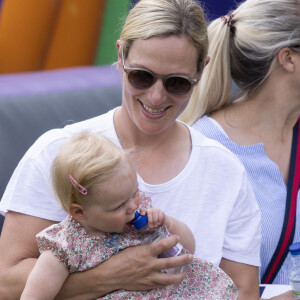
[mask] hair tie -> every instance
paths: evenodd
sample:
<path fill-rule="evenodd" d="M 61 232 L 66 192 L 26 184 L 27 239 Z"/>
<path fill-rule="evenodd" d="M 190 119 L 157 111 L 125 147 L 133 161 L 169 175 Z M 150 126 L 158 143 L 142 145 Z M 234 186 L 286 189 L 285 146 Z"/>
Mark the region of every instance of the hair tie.
<path fill-rule="evenodd" d="M 226 15 L 221 17 L 221 21 L 222 19 L 227 25 L 230 29 L 231 33 L 233 33 L 233 25 L 235 22 L 233 19 L 234 15 L 233 17 L 233 14 L 228 14 Z"/>
<path fill-rule="evenodd" d="M 86 195 L 87 193 L 87 189 L 85 188 L 81 185 L 70 175 L 69 174 L 69 179 L 72 185 L 76 188 L 78 188 L 78 190 L 81 194 Z"/>

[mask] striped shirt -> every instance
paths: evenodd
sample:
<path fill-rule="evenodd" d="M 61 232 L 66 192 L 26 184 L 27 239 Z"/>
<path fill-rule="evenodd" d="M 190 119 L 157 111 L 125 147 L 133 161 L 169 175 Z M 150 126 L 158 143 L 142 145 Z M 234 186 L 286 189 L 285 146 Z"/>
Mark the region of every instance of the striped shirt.
<path fill-rule="evenodd" d="M 261 259 L 260 278 L 262 277 L 275 250 L 279 240 L 283 223 L 285 211 L 287 192 L 287 188 L 279 168 L 276 163 L 267 157 L 264 147 L 262 143 L 246 146 L 237 144 L 230 140 L 220 125 L 214 119 L 204 116 L 195 123 L 193 127 L 208 137 L 218 141 L 230 150 L 241 160 L 244 165 L 246 170 L 262 214 L 262 229 L 261 252 Z M 290 258 L 289 254 L 272 284 L 289 284 L 288 273 L 288 263 Z M 294 242 L 300 242 L 300 227 L 299 223 L 300 217 L 300 208 L 297 204 L 296 221 L 296 227 L 295 231 Z M 300 200 L 300 193 L 298 193 L 297 200 L 298 204 Z"/>

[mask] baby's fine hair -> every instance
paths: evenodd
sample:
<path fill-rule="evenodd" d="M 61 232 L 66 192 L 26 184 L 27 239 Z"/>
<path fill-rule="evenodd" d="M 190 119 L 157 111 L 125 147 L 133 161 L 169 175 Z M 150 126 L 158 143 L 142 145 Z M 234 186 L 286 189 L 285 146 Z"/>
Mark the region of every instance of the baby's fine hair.
<path fill-rule="evenodd" d="M 62 208 L 69 213 L 70 204 L 75 203 L 82 205 L 87 201 L 91 201 L 91 197 L 89 197 L 89 189 L 111 178 L 126 167 L 129 163 L 129 158 L 127 153 L 118 147 L 111 141 L 105 137 L 96 133 L 83 132 L 66 141 L 62 146 L 52 164 L 52 183 L 59 202 Z M 74 180 L 88 191 L 86 195 L 81 193 L 79 188 L 75 183 L 75 188 L 70 179 L 70 174 Z"/>
<path fill-rule="evenodd" d="M 230 100 L 231 88 L 231 78 L 235 81 L 245 95 L 249 95 L 260 87 L 272 71 L 277 62 L 276 56 L 282 48 L 287 47 L 291 48 L 294 52 L 300 52 L 300 0 L 246 0 L 239 5 L 236 10 L 231 12 L 232 16 L 231 26 L 225 22 L 226 18 L 219 18 L 213 21 L 208 27 L 209 48 L 208 53 L 210 57 L 210 62 L 205 68 L 199 83 L 195 88 L 190 101 L 186 109 L 179 119 L 193 125 L 200 117 L 222 108 L 226 106 Z"/>
<path fill-rule="evenodd" d="M 131 10 L 127 17 L 120 36 L 124 58 L 127 58 L 132 43 L 136 40 L 143 40 L 155 37 L 183 36 L 187 37 L 193 44 L 197 50 L 199 55 L 198 62 L 198 71 L 202 71 L 207 55 L 208 44 L 207 31 L 207 26 L 204 14 L 200 5 L 194 0 L 140 0 Z"/>

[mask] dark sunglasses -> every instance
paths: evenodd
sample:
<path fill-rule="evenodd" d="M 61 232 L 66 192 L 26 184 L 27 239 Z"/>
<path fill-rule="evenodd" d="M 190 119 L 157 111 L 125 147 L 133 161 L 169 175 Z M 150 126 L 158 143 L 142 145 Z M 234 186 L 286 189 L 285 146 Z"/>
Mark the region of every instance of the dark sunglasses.
<path fill-rule="evenodd" d="M 148 70 L 141 68 L 129 68 L 125 66 L 123 54 L 122 52 L 122 59 L 123 69 L 127 75 L 129 83 L 136 89 L 144 90 L 150 88 L 158 79 L 162 79 L 165 90 L 169 93 L 175 95 L 182 95 L 187 94 L 196 83 L 198 83 L 199 79 L 193 79 L 186 76 L 180 75 L 171 75 L 167 76 L 155 74 Z"/>

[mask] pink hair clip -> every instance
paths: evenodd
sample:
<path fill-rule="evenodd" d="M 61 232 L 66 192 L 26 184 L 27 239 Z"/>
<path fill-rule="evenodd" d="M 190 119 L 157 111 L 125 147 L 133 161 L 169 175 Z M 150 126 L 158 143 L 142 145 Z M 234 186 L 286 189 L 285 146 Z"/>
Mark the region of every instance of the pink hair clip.
<path fill-rule="evenodd" d="M 81 185 L 70 175 L 69 174 L 69 179 L 72 185 L 76 188 L 78 188 L 79 192 L 84 195 L 88 194 L 87 193 L 87 189 L 85 188 Z"/>

